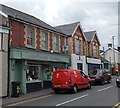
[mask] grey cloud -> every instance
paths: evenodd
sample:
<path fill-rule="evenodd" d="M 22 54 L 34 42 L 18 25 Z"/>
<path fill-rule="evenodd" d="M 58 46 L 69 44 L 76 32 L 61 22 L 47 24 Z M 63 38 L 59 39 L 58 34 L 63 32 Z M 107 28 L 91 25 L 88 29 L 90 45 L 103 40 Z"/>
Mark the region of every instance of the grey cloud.
<path fill-rule="evenodd" d="M 108 44 L 110 40 L 111 42 L 111 36 L 114 35 L 117 37 L 117 29 L 118 27 L 116 25 L 118 22 L 118 3 L 116 2 L 81 2 L 78 0 L 67 0 L 61 2 L 61 0 L 57 2 L 59 3 L 57 8 L 56 11 L 57 16 L 53 16 L 53 20 L 49 20 L 49 18 L 45 16 L 45 12 L 47 0 L 43 1 L 40 0 L 39 2 L 28 2 L 14 3 L 16 2 L 6 3 L 10 6 L 12 6 L 19 10 L 21 10 L 25 12 L 35 16 L 40 19 L 54 26 L 62 24 L 71 23 L 71 22 L 80 21 L 84 30 L 89 30 L 96 29 L 98 33 L 100 39 L 101 45 L 107 46 L 107 42 Z M 53 5 L 52 5 L 51 8 L 55 6 Z M 103 38 L 106 37 L 106 40 Z M 116 37 L 116 42 L 117 40 L 117 38 Z M 98 0 L 93 0 L 96 1 Z M 51 1 L 52 3 L 52 0 Z M 117 47 L 117 44 L 116 45 Z"/>

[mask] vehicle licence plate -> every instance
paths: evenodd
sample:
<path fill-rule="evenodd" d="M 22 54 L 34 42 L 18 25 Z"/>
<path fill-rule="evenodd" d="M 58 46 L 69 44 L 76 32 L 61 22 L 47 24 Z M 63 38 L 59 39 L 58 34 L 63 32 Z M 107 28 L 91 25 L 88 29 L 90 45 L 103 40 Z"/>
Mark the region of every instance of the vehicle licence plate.
<path fill-rule="evenodd" d="M 96 79 L 91 79 L 91 81 L 94 81 Z"/>
<path fill-rule="evenodd" d="M 56 87 L 60 87 L 61 85 L 60 84 L 56 84 Z"/>

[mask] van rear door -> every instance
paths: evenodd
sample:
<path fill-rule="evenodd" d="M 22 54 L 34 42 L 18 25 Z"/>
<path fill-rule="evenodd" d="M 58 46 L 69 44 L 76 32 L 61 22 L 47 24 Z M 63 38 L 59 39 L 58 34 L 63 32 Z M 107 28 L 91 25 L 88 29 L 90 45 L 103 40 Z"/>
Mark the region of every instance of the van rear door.
<path fill-rule="evenodd" d="M 55 71 L 53 74 L 52 78 L 53 84 L 59 87 L 59 86 L 67 84 L 67 83 L 69 80 L 69 72 L 67 71 Z"/>

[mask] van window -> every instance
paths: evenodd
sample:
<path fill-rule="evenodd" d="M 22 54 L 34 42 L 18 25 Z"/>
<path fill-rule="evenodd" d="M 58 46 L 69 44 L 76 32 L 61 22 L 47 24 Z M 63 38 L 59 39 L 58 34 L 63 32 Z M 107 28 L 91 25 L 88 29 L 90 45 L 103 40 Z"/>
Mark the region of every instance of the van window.
<path fill-rule="evenodd" d="M 81 74 L 83 77 L 87 77 L 86 76 L 82 71 Z"/>

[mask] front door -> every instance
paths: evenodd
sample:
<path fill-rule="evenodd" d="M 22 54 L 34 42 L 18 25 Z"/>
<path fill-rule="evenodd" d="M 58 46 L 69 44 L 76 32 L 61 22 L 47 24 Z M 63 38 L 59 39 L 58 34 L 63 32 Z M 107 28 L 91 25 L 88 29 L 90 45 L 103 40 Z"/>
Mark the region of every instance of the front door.
<path fill-rule="evenodd" d="M 83 67 L 82 63 L 77 63 L 77 69 L 83 71 Z"/>

